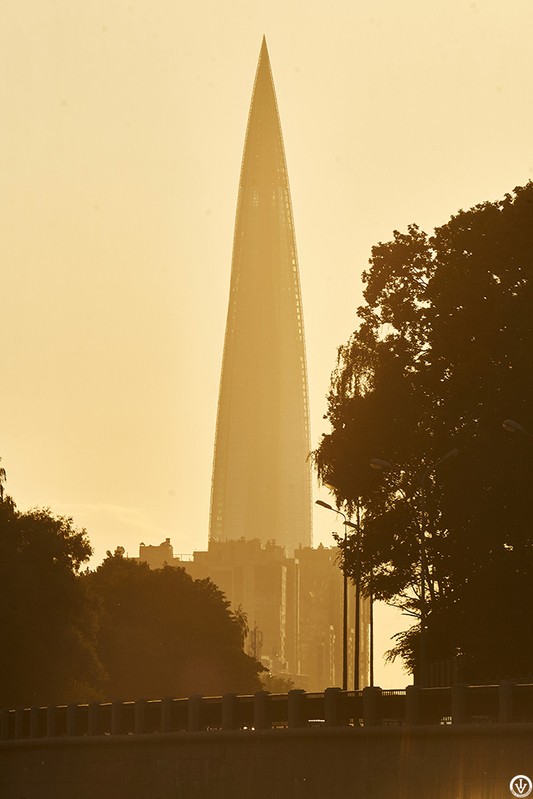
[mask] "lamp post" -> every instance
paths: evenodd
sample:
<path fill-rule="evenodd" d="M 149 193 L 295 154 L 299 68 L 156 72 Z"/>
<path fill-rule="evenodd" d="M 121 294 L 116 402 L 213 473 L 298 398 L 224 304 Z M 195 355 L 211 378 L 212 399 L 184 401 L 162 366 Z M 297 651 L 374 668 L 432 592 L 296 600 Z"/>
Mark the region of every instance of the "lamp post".
<path fill-rule="evenodd" d="M 342 686 L 343 690 L 347 690 L 347 575 L 345 561 L 343 558 L 343 565 L 342 569 L 343 573 L 343 655 L 342 659 L 343 677 L 343 682 Z M 344 543 L 346 546 L 347 536 L 347 526 L 356 529 L 357 526 L 348 521 L 344 513 L 321 500 L 316 500 L 315 504 L 332 511 L 342 516 L 344 520 Z"/>
<path fill-rule="evenodd" d="M 420 682 L 423 688 L 426 681 L 426 627 L 427 613 L 426 582 L 429 586 L 430 577 L 427 565 L 427 559 L 425 542 L 426 534 L 425 482 L 428 475 L 445 461 L 458 455 L 459 450 L 454 448 L 439 459 L 430 464 L 421 474 L 418 479 L 421 497 L 420 508 L 420 520 L 419 524 L 420 534 L 419 548 L 420 552 Z M 380 470 L 399 470 L 399 467 L 381 459 L 372 459 L 370 463 L 372 468 Z"/>
<path fill-rule="evenodd" d="M 361 640 L 361 591 L 360 587 L 361 575 L 361 567 L 360 544 L 361 538 L 360 515 L 360 505 L 358 500 L 357 505 L 357 523 L 356 527 L 357 535 L 357 568 L 355 598 L 355 625 L 354 680 L 354 691 L 360 691 L 360 662 Z M 370 617 L 369 621 L 370 625 L 370 685 L 373 686 L 373 622 L 372 599 L 371 597 L 370 608 Z"/>

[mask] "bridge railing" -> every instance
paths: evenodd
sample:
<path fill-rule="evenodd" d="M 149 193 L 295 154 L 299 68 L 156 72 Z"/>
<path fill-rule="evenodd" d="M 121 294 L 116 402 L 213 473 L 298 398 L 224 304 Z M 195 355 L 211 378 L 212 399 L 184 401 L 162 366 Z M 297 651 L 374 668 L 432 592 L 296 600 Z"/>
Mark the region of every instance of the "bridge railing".
<path fill-rule="evenodd" d="M 409 686 L 404 690 L 382 690 L 376 687 L 354 692 L 329 687 L 324 693 L 309 693 L 296 689 L 286 694 L 272 694 L 265 692 L 242 696 L 231 694 L 220 697 L 195 696 L 177 699 L 122 701 L 58 706 L 6 709 L 0 710 L 0 741 L 27 740 L 53 738 L 157 734 L 228 730 L 292 729 L 317 726 L 332 727 L 354 727 L 533 722 L 533 684 L 516 684 L 506 682 L 499 685 L 466 686 L 457 684 L 449 688 L 424 688 Z"/>

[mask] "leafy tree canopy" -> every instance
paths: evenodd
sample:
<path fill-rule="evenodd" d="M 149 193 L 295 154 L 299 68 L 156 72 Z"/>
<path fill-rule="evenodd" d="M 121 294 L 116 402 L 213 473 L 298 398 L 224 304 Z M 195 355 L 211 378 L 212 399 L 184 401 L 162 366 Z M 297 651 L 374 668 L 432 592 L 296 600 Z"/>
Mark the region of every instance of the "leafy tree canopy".
<path fill-rule="evenodd" d="M 100 567 L 85 577 L 91 592 L 100 602 L 98 641 L 98 649 L 109 678 L 105 691 L 108 699 L 149 697 L 186 696 L 194 694 L 215 695 L 231 692 L 246 693 L 258 690 L 261 665 L 242 651 L 247 620 L 242 613 L 232 613 L 224 595 L 209 579 L 193 580 L 183 569 L 167 566 L 162 569 L 150 570 L 147 565 L 124 558 L 120 550 L 109 554 Z"/>
<path fill-rule="evenodd" d="M 334 486 L 337 501 L 353 512 L 358 505 L 363 519 L 361 540 L 352 535 L 345 552 L 346 565 L 354 577 L 359 571 L 368 592 L 371 576 L 375 594 L 419 616 L 421 611 L 420 582 L 422 542 L 427 561 L 427 655 L 433 662 L 461 656 L 463 679 L 482 680 L 533 676 L 533 596 L 529 588 L 533 574 L 533 511 L 529 498 L 533 469 L 533 439 L 526 434 L 505 432 L 502 421 L 512 418 L 533 431 L 533 312 L 533 186 L 531 182 L 496 202 L 486 202 L 454 216 L 430 237 L 415 225 L 373 248 L 369 267 L 364 273 L 364 305 L 358 309 L 360 324 L 339 353 L 329 396 L 328 416 L 333 431 L 323 437 L 314 457 L 321 481 Z M 399 636 L 393 655 L 402 655 L 412 668 L 416 666 L 420 625 Z M 391 467 L 377 471 L 369 467 L 372 459 L 386 461 Z M 438 461 L 456 447 L 459 455 Z"/>
<path fill-rule="evenodd" d="M 2 646 L 0 652 L 0 706 L 33 705 L 73 701 L 85 701 L 95 697 L 98 685 L 103 676 L 95 648 L 96 619 L 93 606 L 79 577 L 80 568 L 92 552 L 86 533 L 75 529 L 71 518 L 53 516 L 49 510 L 43 509 L 19 513 L 10 497 L 0 500 L 0 628 L 2 632 Z"/>
<path fill-rule="evenodd" d="M 53 515 L 48 508 L 19 513 L 10 497 L 0 495 L 0 628 L 3 634 L 0 655 L 0 708 L 83 702 L 95 700 L 153 698 L 234 692 L 247 693 L 260 689 L 261 665 L 242 651 L 248 625 L 243 610 L 231 611 L 226 598 L 210 580 L 193 580 L 184 570 L 169 567 L 151 572 L 147 565 L 125 559 L 121 548 L 109 555 L 95 572 L 81 571 L 92 552 L 86 531 L 75 529 L 72 519 Z M 2 469 L 0 484 L 6 479 Z"/>

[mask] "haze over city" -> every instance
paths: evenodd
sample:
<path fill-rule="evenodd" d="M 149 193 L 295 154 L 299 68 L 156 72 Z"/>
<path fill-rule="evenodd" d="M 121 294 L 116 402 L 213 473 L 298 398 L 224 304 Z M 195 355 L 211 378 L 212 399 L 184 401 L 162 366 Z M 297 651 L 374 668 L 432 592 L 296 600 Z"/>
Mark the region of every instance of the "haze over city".
<path fill-rule="evenodd" d="M 501 196 L 532 176 L 530 80 L 533 73 L 529 36 L 533 14 L 527 2 L 377 2 L 369 5 L 334 2 L 327 9 L 315 2 L 205 4 L 195 9 L 162 0 L 105 4 L 46 0 L 22 5 L 9 0 L 2 6 L 1 46 L 4 80 L 0 89 L 6 117 L 1 132 L 0 250 L 4 266 L 0 303 L 4 330 L 1 455 L 8 479 L 6 488 L 21 509 L 45 505 L 86 527 L 95 550 L 94 564 L 118 544 L 135 556 L 140 541 L 158 543 L 169 535 L 177 553 L 206 548 L 213 447 L 239 171 L 254 73 L 263 33 L 267 37 L 284 137 L 297 240 L 307 348 L 313 448 L 328 429 L 322 418 L 336 351 L 356 326 L 356 309 L 361 300 L 361 276 L 373 246 L 414 221 L 429 231 L 461 208 Z M 331 544 L 331 530 L 342 530 L 330 514 L 316 510 L 313 543 Z M 323 488 L 314 497 L 329 498 Z"/>

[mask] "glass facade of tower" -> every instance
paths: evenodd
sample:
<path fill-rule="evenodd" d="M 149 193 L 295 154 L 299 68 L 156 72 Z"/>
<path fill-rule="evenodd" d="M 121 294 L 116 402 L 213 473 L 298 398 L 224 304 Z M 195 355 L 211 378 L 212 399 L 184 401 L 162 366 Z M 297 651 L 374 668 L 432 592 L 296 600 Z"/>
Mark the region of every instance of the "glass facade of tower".
<path fill-rule="evenodd" d="M 217 540 L 258 538 L 264 543 L 272 540 L 290 550 L 311 544 L 310 446 L 308 394 L 302 309 L 295 236 L 285 156 L 276 99 L 266 44 L 263 40 L 252 97 L 241 172 L 234 238 L 230 293 L 218 409 L 211 501 L 210 537 Z"/>

